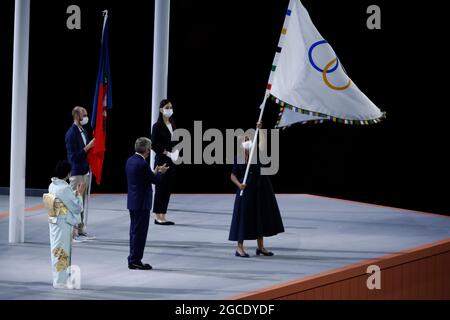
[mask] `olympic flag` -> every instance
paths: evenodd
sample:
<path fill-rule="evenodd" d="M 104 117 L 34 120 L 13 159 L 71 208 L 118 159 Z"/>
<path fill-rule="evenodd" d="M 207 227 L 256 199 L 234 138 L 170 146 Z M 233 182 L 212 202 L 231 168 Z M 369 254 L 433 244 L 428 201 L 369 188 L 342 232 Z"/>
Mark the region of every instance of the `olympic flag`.
<path fill-rule="evenodd" d="M 276 127 L 281 128 L 287 127 L 295 123 L 300 123 L 332 121 L 337 123 L 367 125 L 380 122 L 385 116 L 358 88 L 347 75 L 340 61 L 329 44 L 320 34 L 312 22 L 307 11 L 299 0 L 290 0 L 279 42 L 260 112 L 259 121 L 261 121 L 266 104 L 266 101 L 269 97 L 281 106 L 279 117 Z M 259 130 L 257 128 L 249 158 L 253 159 L 257 139 Z M 246 183 L 251 162 L 249 160 L 245 173 L 243 183 Z"/>
<path fill-rule="evenodd" d="M 307 11 L 299 0 L 290 0 L 277 52 L 274 61 L 268 87 L 271 99 L 281 106 L 277 127 L 284 127 L 297 123 L 332 121 L 340 123 L 366 125 L 381 121 L 386 116 L 358 88 L 354 82 L 347 75 L 339 59 L 328 42 L 323 38 L 314 25 Z"/>

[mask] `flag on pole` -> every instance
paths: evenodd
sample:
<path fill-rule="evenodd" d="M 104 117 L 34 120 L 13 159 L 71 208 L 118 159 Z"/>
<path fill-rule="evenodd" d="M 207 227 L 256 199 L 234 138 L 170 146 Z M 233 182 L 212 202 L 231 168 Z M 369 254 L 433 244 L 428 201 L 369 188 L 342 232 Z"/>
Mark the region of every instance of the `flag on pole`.
<path fill-rule="evenodd" d="M 276 55 L 274 61 L 267 88 L 270 92 L 271 99 L 281 106 L 277 127 L 286 127 L 298 123 L 333 121 L 338 123 L 366 125 L 379 122 L 385 117 L 384 113 L 362 93 L 356 85 L 348 76 L 339 59 L 329 43 L 323 38 L 314 25 L 307 11 L 299 0 L 290 0 Z"/>
<path fill-rule="evenodd" d="M 93 106 L 91 125 L 93 129 L 93 135 L 95 139 L 94 147 L 88 152 L 88 159 L 92 172 L 96 179 L 97 184 L 101 183 L 103 163 L 105 151 L 106 133 L 106 128 L 107 110 L 112 108 L 111 81 L 108 47 L 108 15 L 105 9 L 102 33 L 101 44 L 99 67 L 96 84 Z"/>

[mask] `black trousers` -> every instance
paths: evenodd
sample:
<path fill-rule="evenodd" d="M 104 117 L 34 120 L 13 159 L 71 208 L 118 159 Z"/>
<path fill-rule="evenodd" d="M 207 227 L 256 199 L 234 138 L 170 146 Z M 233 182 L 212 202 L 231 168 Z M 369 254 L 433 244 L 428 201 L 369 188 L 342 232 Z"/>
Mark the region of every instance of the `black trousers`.
<path fill-rule="evenodd" d="M 162 174 L 159 183 L 155 187 L 155 192 L 153 208 L 153 213 L 157 213 L 166 214 L 171 194 L 172 184 L 173 184 L 174 176 L 175 171 L 174 164 L 170 164 L 170 169 L 167 170 L 165 174 Z"/>
<path fill-rule="evenodd" d="M 150 210 L 146 210 L 140 211 L 130 210 L 130 217 L 131 219 L 129 235 L 130 237 L 130 253 L 128 257 L 128 263 L 131 264 L 136 263 L 140 263 L 143 257 L 147 236 L 149 224 L 150 214 Z"/>

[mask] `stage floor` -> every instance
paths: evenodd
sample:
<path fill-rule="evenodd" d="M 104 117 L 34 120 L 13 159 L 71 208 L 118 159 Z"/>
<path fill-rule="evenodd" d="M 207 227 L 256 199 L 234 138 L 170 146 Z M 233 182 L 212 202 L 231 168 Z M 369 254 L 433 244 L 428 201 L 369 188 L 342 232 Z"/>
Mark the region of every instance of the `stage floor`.
<path fill-rule="evenodd" d="M 255 241 L 246 242 L 247 251 L 252 255 L 250 259 L 234 258 L 235 244 L 227 240 L 233 205 L 234 195 L 174 195 L 170 204 L 168 217 L 176 222 L 176 226 L 161 226 L 150 224 L 144 260 L 155 268 L 150 271 L 136 271 L 127 269 L 129 215 L 126 209 L 126 195 L 97 195 L 91 198 L 88 224 L 90 232 L 97 236 L 97 240 L 73 244 L 73 264 L 80 266 L 82 275 L 81 290 L 55 290 L 51 285 L 50 253 L 47 215 L 38 197 L 28 197 L 26 219 L 25 244 L 8 245 L 8 196 L 0 196 L 0 299 L 220 299 L 289 281 L 440 240 L 450 238 L 450 217 L 442 216 L 307 195 L 277 195 L 286 232 L 275 237 L 266 239 L 266 246 L 275 253 L 275 257 L 255 257 Z"/>

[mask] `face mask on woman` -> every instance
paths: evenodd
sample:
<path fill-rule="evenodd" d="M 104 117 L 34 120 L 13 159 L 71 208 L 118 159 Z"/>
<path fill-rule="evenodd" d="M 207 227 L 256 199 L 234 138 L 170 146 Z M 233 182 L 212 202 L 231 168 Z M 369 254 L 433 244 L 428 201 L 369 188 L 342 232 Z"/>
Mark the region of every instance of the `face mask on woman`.
<path fill-rule="evenodd" d="M 253 142 L 249 140 L 244 142 L 243 141 L 242 145 L 245 150 L 250 150 L 252 147 L 253 146 Z"/>
<path fill-rule="evenodd" d="M 165 109 L 163 110 L 163 114 L 166 118 L 170 118 L 173 114 L 173 109 Z"/>

